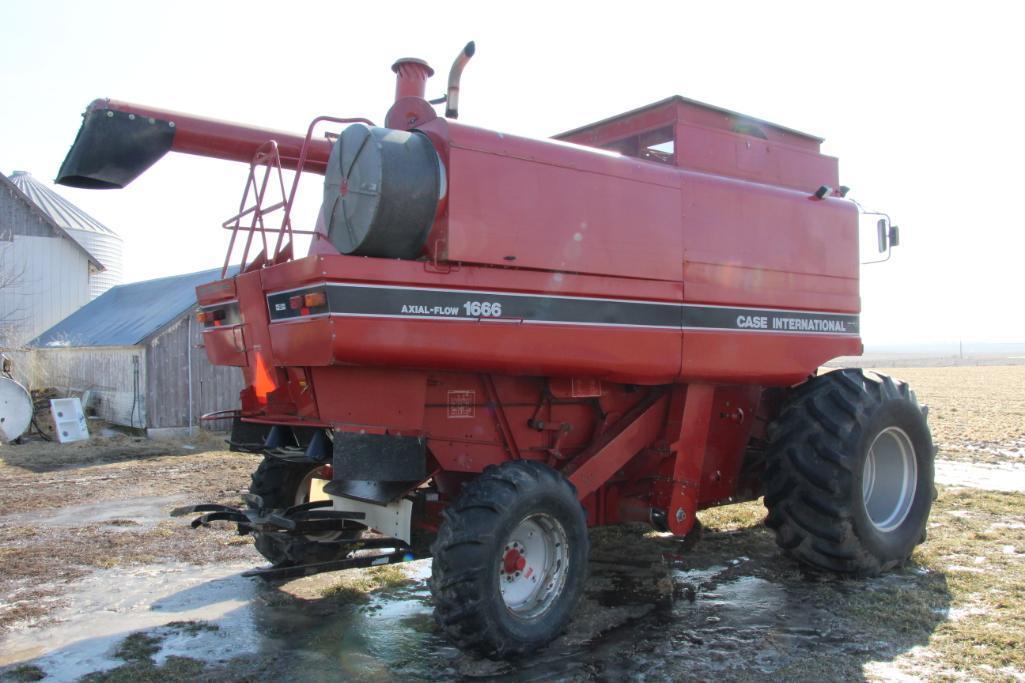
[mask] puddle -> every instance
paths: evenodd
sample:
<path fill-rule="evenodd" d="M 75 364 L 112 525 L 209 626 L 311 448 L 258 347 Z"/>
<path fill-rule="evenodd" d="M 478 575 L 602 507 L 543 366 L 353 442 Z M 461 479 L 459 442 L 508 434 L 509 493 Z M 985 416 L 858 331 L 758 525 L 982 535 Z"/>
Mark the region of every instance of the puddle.
<path fill-rule="evenodd" d="M 403 566 L 412 583 L 374 594 L 368 602 L 350 605 L 318 599 L 296 597 L 258 579 L 243 578 L 239 573 L 252 567 L 251 561 L 205 567 L 177 563 L 97 571 L 75 582 L 67 595 L 68 603 L 51 614 L 44 625 L 11 631 L 0 645 L 0 667 L 30 660 L 55 680 L 73 680 L 91 672 L 111 669 L 124 663 L 113 655 L 119 642 L 131 632 L 156 629 L 163 642 L 153 661 L 159 665 L 172 656 L 184 656 L 216 664 L 254 653 L 263 658 L 282 656 L 304 659 L 304 670 L 347 680 L 373 680 L 375 671 L 426 677 L 454 672 L 447 662 L 462 655 L 435 634 L 428 585 L 430 562 L 420 561 Z M 295 582 L 308 585 L 298 592 L 319 597 L 319 588 L 331 584 L 339 575 L 327 574 Z M 205 628 L 162 628 L 175 622 L 201 622 Z M 425 652 L 445 654 L 440 659 L 423 657 Z"/>
<path fill-rule="evenodd" d="M 586 592 L 567 633 L 548 646 L 515 663 L 479 659 L 462 654 L 439 634 L 433 622 L 429 587 L 430 561 L 400 565 L 410 581 L 374 592 L 365 600 L 322 598 L 323 589 L 336 583 L 340 574 L 324 574 L 277 586 L 239 576 L 251 563 L 239 562 L 200 567 L 176 563 L 99 570 L 62 588 L 68 603 L 54 610 L 46 622 L 10 632 L 0 644 L 0 666 L 29 661 L 47 673 L 51 680 L 74 680 L 90 672 L 112 669 L 124 663 L 113 654 L 128 634 L 143 630 L 161 639 L 154 661 L 158 666 L 174 655 L 206 661 L 212 678 L 308 681 L 446 680 L 472 677 L 511 682 L 564 680 L 699 680 L 766 676 L 801 662 L 844 656 L 859 668 L 862 662 L 893 657 L 893 644 L 863 637 L 855 623 L 839 618 L 836 606 L 848 596 L 912 584 L 921 576 L 911 571 L 868 582 L 806 580 L 773 550 L 747 556 L 732 554 L 663 555 L 658 546 L 639 550 L 634 545 L 621 564 L 608 559 L 593 561 Z M 200 626 L 170 626 L 175 622 L 200 622 Z"/>
<path fill-rule="evenodd" d="M 115 531 L 119 529 L 138 531 L 154 527 L 159 523 L 168 519 L 168 510 L 182 503 L 188 498 L 185 494 L 172 496 L 135 498 L 119 501 L 110 501 L 31 511 L 0 516 L 0 524 L 43 526 L 75 527 L 108 522 L 123 522 L 123 524 L 111 524 L 110 528 Z"/>
<path fill-rule="evenodd" d="M 319 597 L 319 588 L 331 584 L 332 574 L 300 580 L 300 597 L 238 574 L 250 565 L 234 564 L 203 568 L 177 564 L 99 571 L 77 582 L 66 606 L 54 611 L 52 624 L 10 633 L 0 646 L 0 665 L 31 660 L 53 680 L 69 680 L 122 665 L 113 652 L 128 633 L 144 630 L 163 639 L 153 660 L 158 666 L 173 655 L 200 659 L 229 677 L 265 679 L 378 681 L 486 678 L 498 681 L 704 679 L 739 674 L 768 675 L 790 662 L 842 652 L 858 654 L 882 645 L 862 642 L 837 629 L 837 616 L 821 605 L 814 582 L 782 582 L 738 572 L 744 561 L 681 570 L 655 561 L 648 573 L 633 567 L 599 567 L 568 633 L 546 648 L 515 664 L 467 657 L 446 642 L 434 628 L 428 585 L 429 561 L 402 565 L 411 582 L 375 592 L 366 602 L 345 603 Z M 166 626 L 174 622 L 203 622 L 203 628 Z M 689 596 L 681 587 L 694 587 Z"/>
<path fill-rule="evenodd" d="M 935 463 L 935 480 L 937 484 L 975 488 L 1006 492 L 1025 491 L 1025 466 L 1017 464 L 998 464 L 972 463 L 938 459 Z"/>
<path fill-rule="evenodd" d="M 199 567 L 185 563 L 99 570 L 75 582 L 67 595 L 68 603 L 50 613 L 45 626 L 11 631 L 0 645 L 0 666 L 43 655 L 36 663 L 56 680 L 71 680 L 90 672 L 108 669 L 120 665 L 122 661 L 111 658 L 114 645 L 130 632 L 160 626 L 173 621 L 213 621 L 222 626 L 214 640 L 206 645 L 193 641 L 187 655 L 200 658 L 204 650 L 217 658 L 225 647 L 242 652 L 256 650 L 251 628 L 236 628 L 248 620 L 245 614 L 255 595 L 255 583 L 237 575 L 252 565 L 248 562 L 231 565 Z M 187 654 L 173 651 L 161 654 Z M 231 632 L 230 641 L 224 636 Z"/>
<path fill-rule="evenodd" d="M 707 568 L 684 570 L 676 570 L 674 573 L 674 580 L 684 585 L 692 585 L 695 589 L 700 588 L 702 584 L 708 583 L 717 576 L 725 572 L 727 568 L 723 566 L 714 565 Z"/>

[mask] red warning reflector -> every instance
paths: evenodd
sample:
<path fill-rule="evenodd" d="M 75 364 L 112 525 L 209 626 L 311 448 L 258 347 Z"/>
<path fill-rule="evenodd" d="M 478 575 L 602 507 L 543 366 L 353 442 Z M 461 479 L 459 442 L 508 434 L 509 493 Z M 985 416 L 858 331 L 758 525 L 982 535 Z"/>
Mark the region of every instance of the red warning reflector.
<path fill-rule="evenodd" d="M 295 310 L 301 309 L 303 307 L 303 303 L 304 297 L 301 295 L 294 295 L 289 298 L 289 305 L 290 309 Z"/>

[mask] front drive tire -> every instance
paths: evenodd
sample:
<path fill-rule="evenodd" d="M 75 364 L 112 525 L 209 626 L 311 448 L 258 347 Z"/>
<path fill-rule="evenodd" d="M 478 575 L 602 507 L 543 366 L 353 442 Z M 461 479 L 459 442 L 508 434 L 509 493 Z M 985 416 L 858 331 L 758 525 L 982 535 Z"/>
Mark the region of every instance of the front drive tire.
<path fill-rule="evenodd" d="M 317 475 L 324 465 L 294 462 L 266 456 L 251 478 L 250 493 L 259 495 L 267 509 L 282 510 L 309 501 L 311 479 Z M 275 566 L 289 566 L 343 559 L 351 549 L 350 545 L 337 542 L 339 534 L 334 532 L 323 533 L 307 536 L 290 534 L 283 532 L 253 532 L 255 549 Z"/>
<path fill-rule="evenodd" d="M 459 647 L 492 658 L 509 658 L 547 644 L 563 631 L 581 595 L 586 578 L 589 547 L 585 514 L 569 481 L 548 466 L 533 461 L 511 461 L 498 466 L 489 466 L 478 478 L 466 485 L 457 500 L 443 512 L 443 523 L 432 547 L 433 561 L 431 587 L 435 608 L 435 619 L 444 633 Z"/>
<path fill-rule="evenodd" d="M 765 483 L 766 524 L 775 531 L 778 545 L 801 562 L 814 568 L 858 576 L 874 575 L 904 563 L 923 539 L 934 494 L 933 471 L 933 444 L 924 412 L 907 385 L 881 374 L 854 369 L 842 369 L 818 376 L 795 388 L 786 406 L 769 428 L 769 443 Z"/>

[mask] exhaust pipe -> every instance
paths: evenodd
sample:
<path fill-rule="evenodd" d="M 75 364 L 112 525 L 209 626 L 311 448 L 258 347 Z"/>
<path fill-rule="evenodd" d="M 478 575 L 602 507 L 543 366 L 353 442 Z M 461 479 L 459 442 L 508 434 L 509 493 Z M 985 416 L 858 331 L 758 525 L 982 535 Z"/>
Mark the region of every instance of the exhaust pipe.
<path fill-rule="evenodd" d="M 272 140 L 277 141 L 282 167 L 295 170 L 305 140 L 302 136 L 106 99 L 98 99 L 91 103 L 83 115 L 83 122 L 74 142 L 59 170 L 56 183 L 67 186 L 90 189 L 119 189 L 128 185 L 169 151 L 249 163 L 261 146 Z M 303 169 L 324 175 L 332 144 L 326 140 L 312 139 Z"/>
<path fill-rule="evenodd" d="M 462 73 L 470 58 L 474 56 L 475 52 L 475 42 L 470 40 L 454 61 L 449 73 L 446 100 L 446 118 L 458 119 L 458 107 L 460 83 Z"/>

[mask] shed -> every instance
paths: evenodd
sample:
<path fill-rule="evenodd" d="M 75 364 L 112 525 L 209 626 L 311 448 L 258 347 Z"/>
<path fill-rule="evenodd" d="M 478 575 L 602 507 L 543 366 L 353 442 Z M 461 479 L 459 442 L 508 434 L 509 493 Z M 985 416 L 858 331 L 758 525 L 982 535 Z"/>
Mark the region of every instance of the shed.
<path fill-rule="evenodd" d="M 202 345 L 202 330 L 193 318 L 198 310 L 194 287 L 220 278 L 220 269 L 216 269 L 113 287 L 28 343 L 32 356 L 27 378 L 34 388 L 51 387 L 72 391 L 90 391 L 97 400 L 96 415 L 113 424 L 159 431 L 179 430 L 197 426 L 201 414 L 235 408 L 244 382 L 239 368 L 210 365 Z"/>

